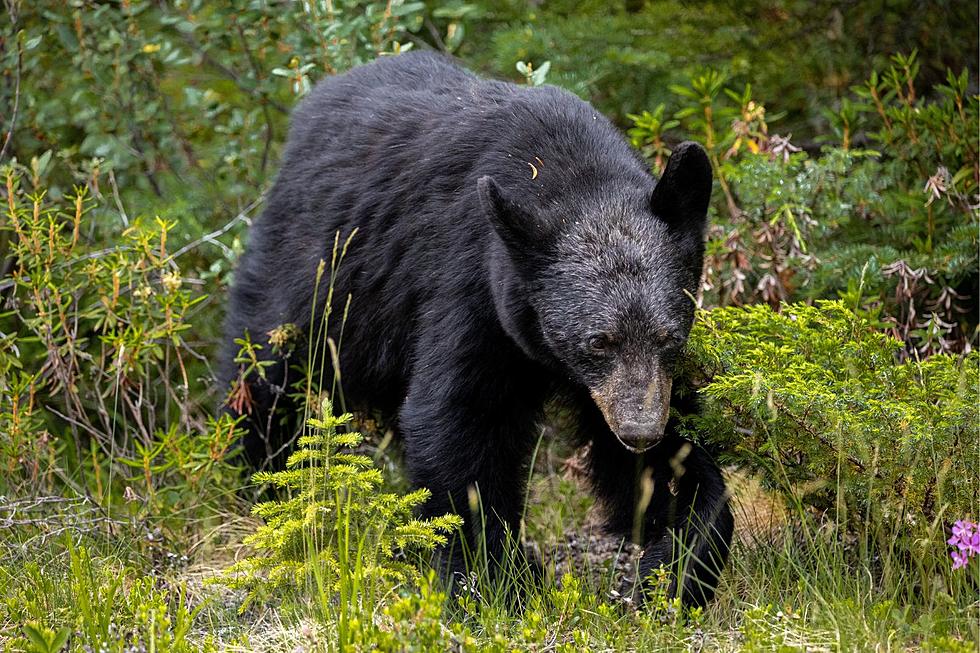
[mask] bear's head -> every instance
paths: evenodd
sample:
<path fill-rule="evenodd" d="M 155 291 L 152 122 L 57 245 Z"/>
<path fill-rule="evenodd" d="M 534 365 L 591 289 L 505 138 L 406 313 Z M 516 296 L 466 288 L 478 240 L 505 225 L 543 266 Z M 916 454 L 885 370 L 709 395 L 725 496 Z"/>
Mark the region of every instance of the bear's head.
<path fill-rule="evenodd" d="M 496 297 L 498 313 L 507 311 L 503 326 L 527 353 L 563 370 L 573 382 L 587 388 L 615 436 L 630 450 L 643 451 L 661 441 L 668 418 L 673 371 L 691 330 L 703 262 L 706 215 L 712 184 L 711 165 L 702 147 L 685 142 L 674 150 L 658 183 L 648 176 L 630 175 L 568 187 L 557 201 L 528 202 L 501 187 L 489 175 L 478 179 L 480 201 L 502 243 L 517 280 L 509 285 L 509 296 L 503 301 Z"/>

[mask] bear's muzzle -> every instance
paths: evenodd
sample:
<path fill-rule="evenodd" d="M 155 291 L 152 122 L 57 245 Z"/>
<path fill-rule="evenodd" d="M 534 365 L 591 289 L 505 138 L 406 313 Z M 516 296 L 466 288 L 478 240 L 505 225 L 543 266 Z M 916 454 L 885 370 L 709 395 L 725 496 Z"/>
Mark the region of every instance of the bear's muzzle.
<path fill-rule="evenodd" d="M 593 399 L 603 415 L 607 424 L 620 443 L 633 453 L 642 453 L 660 442 L 664 435 L 669 413 L 672 379 L 660 364 L 655 364 L 645 369 L 633 369 L 620 363 L 600 386 L 589 389 Z"/>

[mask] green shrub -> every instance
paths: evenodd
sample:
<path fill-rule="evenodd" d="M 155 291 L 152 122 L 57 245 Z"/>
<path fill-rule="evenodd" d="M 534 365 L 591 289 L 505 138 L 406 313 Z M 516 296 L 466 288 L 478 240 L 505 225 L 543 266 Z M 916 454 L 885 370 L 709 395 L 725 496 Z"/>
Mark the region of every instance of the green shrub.
<path fill-rule="evenodd" d="M 783 305 L 779 313 L 764 305 L 702 311 L 692 334 L 691 350 L 697 375 L 702 379 L 706 413 L 695 423 L 741 468 L 758 472 L 771 486 L 785 489 L 807 504 L 837 512 L 841 523 L 886 526 L 889 532 L 959 518 L 977 509 L 980 471 L 976 441 L 979 355 L 972 353 L 961 359 L 946 354 L 902 362 L 896 359 L 902 343 L 876 330 L 875 324 L 836 301 L 819 301 L 815 307 L 802 304 Z"/>
<path fill-rule="evenodd" d="M 89 186 L 79 186 L 64 201 L 53 200 L 37 185 L 37 159 L 31 171 L 14 164 L 0 168 L 7 195 L 0 228 L 0 253 L 10 272 L 2 279 L 6 310 L 0 316 L 0 459 L 0 493 L 13 495 L 53 493 L 92 497 L 109 512 L 153 519 L 173 533 L 187 528 L 189 519 L 211 515 L 238 477 L 229 455 L 236 437 L 235 425 L 230 418 L 206 419 L 208 399 L 194 383 L 200 355 L 188 339 L 191 314 L 207 298 L 184 278 L 169 238 L 173 222 L 137 220 L 103 232 L 94 216 L 101 204 Z M 115 245 L 101 249 L 96 242 L 114 239 Z"/>
<path fill-rule="evenodd" d="M 243 209 L 266 180 L 277 146 L 283 139 L 289 105 L 321 76 L 345 70 L 385 52 L 398 51 L 407 31 L 419 28 L 421 2 L 357 0 L 316 0 L 298 3 L 242 3 L 198 0 L 164 3 L 136 0 L 119 3 L 63 2 L 59 0 L 8 3 L 0 63 L 11 79 L 18 75 L 22 84 L 19 123 L 7 152 L 23 160 L 54 145 L 78 160 L 96 159 L 103 169 L 112 170 L 123 200 L 137 197 L 147 213 L 176 200 L 200 205 L 209 217 L 230 205 Z M 0 96 L 3 106 L 12 105 L 13 84 L 4 84 Z M 188 198 L 188 186 L 204 192 Z M 69 190 L 62 173 L 58 182 Z"/>
<path fill-rule="evenodd" d="M 553 61 L 552 82 L 571 90 L 594 102 L 604 113 L 625 122 L 625 115 L 671 101 L 670 84 L 682 84 L 706 67 L 731 75 L 739 86 L 749 81 L 767 98 L 779 98 L 788 130 L 805 142 L 826 131 L 827 119 L 822 110 L 838 101 L 848 87 L 886 64 L 890 55 L 914 42 L 922 49 L 923 75 L 929 85 L 942 80 L 946 67 L 963 65 L 963 53 L 975 47 L 978 8 L 967 3 L 935 3 L 924 5 L 907 0 L 861 2 L 786 0 L 748 0 L 737 3 L 712 1 L 694 4 L 675 0 L 643 1 L 552 0 L 543 2 L 469 1 L 447 3 L 429 2 L 434 21 L 455 37 L 440 39 L 458 56 L 498 75 L 514 77 L 513 65 L 517 60 Z M 465 37 L 456 36 L 465 27 Z"/>
<path fill-rule="evenodd" d="M 841 141 L 824 147 L 819 155 L 802 151 L 786 137 L 771 133 L 765 106 L 753 97 L 752 87 L 732 90 L 729 76 L 710 70 L 693 76 L 686 85 L 672 85 L 677 109 L 671 120 L 662 103 L 654 111 L 632 116 L 631 140 L 659 171 L 674 137 L 695 135 L 708 149 L 718 181 L 708 240 L 703 306 L 738 305 L 763 301 L 777 308 L 782 302 L 853 296 L 860 287 L 860 306 L 906 343 L 906 355 L 967 351 L 976 341 L 977 255 L 980 214 L 976 207 L 980 169 L 976 143 L 980 140 L 980 96 L 970 93 L 968 72 L 947 73 L 946 82 L 916 93 L 917 58 L 914 54 L 893 57 L 891 66 L 854 89 L 838 112 L 829 112 Z"/>
<path fill-rule="evenodd" d="M 483 650 L 476 647 L 478 642 L 465 625 L 446 621 L 445 615 L 446 595 L 435 589 L 437 583 L 434 572 L 430 571 L 418 588 L 402 588 L 386 603 L 378 619 L 359 619 L 351 642 L 353 650 L 372 650 L 395 653 L 433 652 L 455 650 Z"/>

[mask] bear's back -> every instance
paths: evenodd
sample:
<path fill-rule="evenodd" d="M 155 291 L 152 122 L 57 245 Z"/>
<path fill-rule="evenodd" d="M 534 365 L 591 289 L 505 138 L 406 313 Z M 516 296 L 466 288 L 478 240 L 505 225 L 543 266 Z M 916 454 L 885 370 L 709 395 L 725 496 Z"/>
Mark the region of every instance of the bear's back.
<path fill-rule="evenodd" d="M 423 90 L 435 93 L 453 93 L 462 86 L 481 82 L 479 78 L 455 64 L 453 60 L 443 55 L 429 52 L 411 52 L 396 56 L 383 57 L 368 65 L 357 67 L 342 75 L 326 79 L 318 84 L 310 97 L 315 98 L 317 93 L 334 93 L 333 85 L 355 93 L 394 87 L 419 91 Z"/>
<path fill-rule="evenodd" d="M 635 156 L 616 129 L 587 102 L 567 91 L 551 86 L 534 87 L 480 78 L 463 69 L 447 56 L 426 52 L 412 52 L 382 59 L 319 82 L 309 95 L 294 109 L 285 157 L 286 166 L 291 159 L 305 161 L 321 158 L 326 150 L 342 156 L 356 152 L 359 159 L 376 154 L 379 147 L 385 150 L 384 156 L 397 158 L 399 149 L 406 147 L 430 154 L 440 150 L 451 158 L 455 152 L 467 155 L 496 151 L 505 156 L 518 157 L 526 143 L 537 149 L 529 157 L 553 154 L 552 159 L 591 161 L 610 158 L 635 160 Z"/>

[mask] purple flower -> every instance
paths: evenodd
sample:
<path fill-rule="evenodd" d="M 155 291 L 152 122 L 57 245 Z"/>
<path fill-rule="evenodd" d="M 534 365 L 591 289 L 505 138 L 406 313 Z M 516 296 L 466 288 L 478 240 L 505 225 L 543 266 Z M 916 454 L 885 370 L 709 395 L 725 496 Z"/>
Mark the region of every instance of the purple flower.
<path fill-rule="evenodd" d="M 980 554 L 980 531 L 975 531 L 970 538 L 966 549 L 971 555 L 975 555 Z"/>
<path fill-rule="evenodd" d="M 957 520 L 952 527 L 952 534 L 957 537 L 971 533 L 976 528 L 976 524 L 967 520 Z"/>
<path fill-rule="evenodd" d="M 950 554 L 953 561 L 952 569 L 955 570 L 966 566 L 968 559 L 968 555 L 957 551 L 950 552 Z"/>
<path fill-rule="evenodd" d="M 968 520 L 958 520 L 951 528 L 952 535 L 946 542 L 956 549 L 950 552 L 953 563 L 952 568 L 957 569 L 965 567 L 972 556 L 980 554 L 980 529 L 977 528 L 977 524 Z"/>

